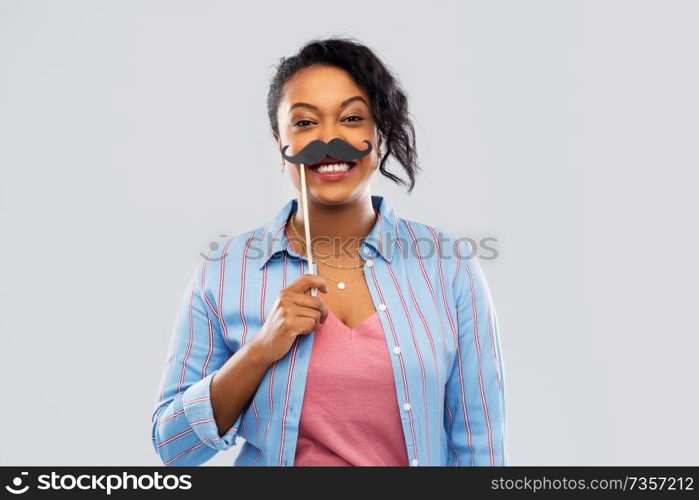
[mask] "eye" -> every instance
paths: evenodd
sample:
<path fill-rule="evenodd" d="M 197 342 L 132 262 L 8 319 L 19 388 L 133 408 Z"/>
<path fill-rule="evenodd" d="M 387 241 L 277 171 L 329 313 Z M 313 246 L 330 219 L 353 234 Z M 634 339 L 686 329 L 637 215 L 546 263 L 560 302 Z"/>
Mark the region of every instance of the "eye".
<path fill-rule="evenodd" d="M 313 123 L 309 120 L 300 120 L 293 124 L 296 126 L 305 127 L 306 127 L 309 125 L 300 125 L 303 123 Z"/>
<path fill-rule="evenodd" d="M 350 120 L 353 121 L 361 121 L 364 119 L 361 116 L 353 115 L 345 118 L 345 120 L 349 120 L 351 118 L 356 118 L 356 120 Z"/>

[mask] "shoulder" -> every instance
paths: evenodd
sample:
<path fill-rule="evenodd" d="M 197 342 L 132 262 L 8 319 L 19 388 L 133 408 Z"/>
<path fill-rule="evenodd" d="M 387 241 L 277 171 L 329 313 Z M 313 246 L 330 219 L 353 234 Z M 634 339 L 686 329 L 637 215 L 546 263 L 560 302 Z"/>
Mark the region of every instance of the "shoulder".
<path fill-rule="evenodd" d="M 438 267 L 441 272 L 448 276 L 454 276 L 457 270 L 457 256 L 468 252 L 466 240 L 457 238 L 455 234 L 441 225 L 397 216 L 397 242 L 400 252 L 408 259 L 418 259 L 425 265 Z"/>
<path fill-rule="evenodd" d="M 266 246 L 272 244 L 264 241 L 264 235 L 268 225 L 260 225 L 229 235 L 222 235 L 210 243 L 207 252 L 200 255 L 199 265 L 203 267 L 204 280 L 204 291 L 218 290 L 225 275 L 226 282 L 235 281 L 240 273 L 235 273 L 234 268 L 244 266 L 249 269 L 251 262 L 262 257 L 265 252 Z"/>
<path fill-rule="evenodd" d="M 221 235 L 215 240 L 209 243 L 208 250 L 200 255 L 204 264 L 216 264 L 219 268 L 221 263 L 226 264 L 230 262 L 238 261 L 242 257 L 250 258 L 250 254 L 254 252 L 259 257 L 268 227 L 267 225 L 259 225 L 231 235 Z"/>
<path fill-rule="evenodd" d="M 436 254 L 441 258 L 452 256 L 456 250 L 461 251 L 465 242 L 463 239 L 459 240 L 453 232 L 440 225 L 418 221 L 402 217 L 397 217 L 398 236 L 403 244 L 407 242 L 412 245 L 416 244 L 420 245 L 420 250 L 443 250 L 447 252 Z"/>
<path fill-rule="evenodd" d="M 396 216 L 396 222 L 399 232 L 410 234 L 415 234 L 419 236 L 428 236 L 432 230 L 441 230 L 442 228 L 438 226 L 400 216 Z"/>
<path fill-rule="evenodd" d="M 222 289 L 224 281 L 229 285 L 241 279 L 240 273 L 235 271 L 235 267 L 240 268 L 245 261 L 247 268 L 252 269 L 251 262 L 261 256 L 265 246 L 261 242 L 266 226 L 260 225 L 231 235 L 222 235 L 209 243 L 207 251 L 200 253 L 197 268 L 197 275 L 200 279 L 200 286 L 203 292 L 214 304 Z"/>
<path fill-rule="evenodd" d="M 453 285 L 457 275 L 464 271 L 465 267 L 471 267 L 478 266 L 475 243 L 472 239 L 465 237 L 460 237 L 455 233 L 438 224 L 428 223 L 402 217 L 396 217 L 399 251 L 408 258 L 418 258 L 428 265 L 436 265 L 444 275 L 450 277 Z"/>

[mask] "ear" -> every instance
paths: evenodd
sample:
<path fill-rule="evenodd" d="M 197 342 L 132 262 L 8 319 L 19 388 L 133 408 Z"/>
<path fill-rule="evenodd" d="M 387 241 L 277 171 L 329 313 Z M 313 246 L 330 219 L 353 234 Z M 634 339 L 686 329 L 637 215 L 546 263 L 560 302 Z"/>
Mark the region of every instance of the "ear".
<path fill-rule="evenodd" d="M 279 135 L 273 132 L 272 132 L 274 139 L 277 144 L 280 153 L 280 155 L 283 147 L 279 136 Z"/>

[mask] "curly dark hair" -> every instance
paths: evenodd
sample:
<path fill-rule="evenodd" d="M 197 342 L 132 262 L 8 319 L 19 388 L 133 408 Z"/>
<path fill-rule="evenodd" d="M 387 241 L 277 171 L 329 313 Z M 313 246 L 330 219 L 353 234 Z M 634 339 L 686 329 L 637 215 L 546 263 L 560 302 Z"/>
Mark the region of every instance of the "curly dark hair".
<path fill-rule="evenodd" d="M 396 77 L 372 50 L 350 37 L 333 36 L 325 39 L 316 38 L 308 42 L 292 57 L 282 57 L 271 80 L 267 101 L 268 113 L 273 135 L 279 138 L 279 126 L 277 118 L 277 112 L 286 82 L 298 71 L 315 64 L 335 66 L 346 70 L 358 86 L 364 90 L 370 98 L 373 116 L 385 144 L 386 148 L 378 169 L 385 176 L 400 185 L 408 185 L 408 194 L 413 190 L 416 175 L 421 169 L 418 163 L 415 142 L 415 129 L 408 111 L 407 97 Z M 409 182 L 393 174 L 386 169 L 385 164 L 389 156 L 393 156 L 401 165 L 408 175 Z"/>

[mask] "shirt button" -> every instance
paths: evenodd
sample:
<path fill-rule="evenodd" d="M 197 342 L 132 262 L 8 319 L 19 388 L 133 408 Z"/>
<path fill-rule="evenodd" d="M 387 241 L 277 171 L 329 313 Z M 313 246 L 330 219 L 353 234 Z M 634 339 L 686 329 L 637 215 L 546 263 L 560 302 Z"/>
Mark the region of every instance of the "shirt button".
<path fill-rule="evenodd" d="M 383 304 L 383 303 L 379 305 L 379 309 L 383 311 L 385 311 L 387 308 L 386 304 Z"/>
<path fill-rule="evenodd" d="M 396 354 L 400 354 L 401 352 L 401 348 L 399 346 L 395 346 L 393 349 L 393 352 Z"/>
<path fill-rule="evenodd" d="M 373 265 L 373 260 L 371 259 L 367 259 L 365 262 L 368 267 L 372 267 Z"/>
<path fill-rule="evenodd" d="M 404 403 L 403 408 L 406 411 L 410 411 L 411 407 L 410 403 L 406 403 L 408 402 Z"/>
<path fill-rule="evenodd" d="M 418 464 L 418 459 L 415 458 L 411 460 L 413 461 L 411 462 L 412 466 L 417 466 Z"/>

